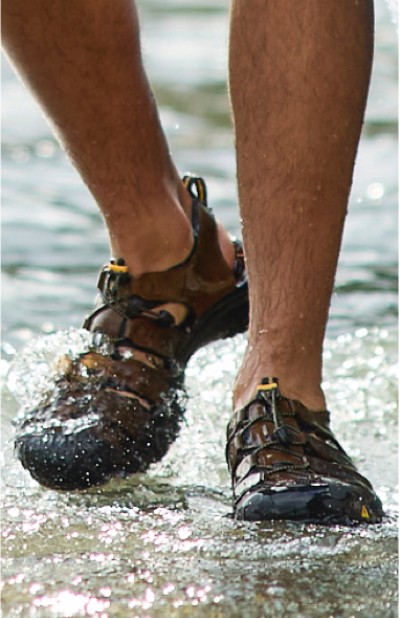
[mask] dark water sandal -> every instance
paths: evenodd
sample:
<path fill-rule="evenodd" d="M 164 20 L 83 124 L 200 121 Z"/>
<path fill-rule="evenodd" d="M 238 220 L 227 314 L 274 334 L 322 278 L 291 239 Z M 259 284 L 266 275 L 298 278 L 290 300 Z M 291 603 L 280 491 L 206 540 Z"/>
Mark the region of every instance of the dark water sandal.
<path fill-rule="evenodd" d="M 231 472 L 234 495 L 234 516 L 238 519 L 255 521 L 270 520 L 288 520 L 329 524 L 377 523 L 381 521 L 383 513 L 381 503 L 368 480 L 359 474 L 350 458 L 337 441 L 330 429 L 328 412 L 311 412 L 299 402 L 280 396 L 277 378 L 266 378 L 258 387 L 256 396 L 245 408 L 237 411 L 228 426 L 227 460 Z"/>
<path fill-rule="evenodd" d="M 184 370 L 189 359 L 196 350 L 217 339 L 229 337 L 246 330 L 248 322 L 248 291 L 241 245 L 235 241 L 236 260 L 233 272 L 227 265 L 220 250 L 216 223 L 206 201 L 206 189 L 203 179 L 185 176 L 184 182 L 193 199 L 192 214 L 194 246 L 190 256 L 182 263 L 166 271 L 146 274 L 136 278 L 131 276 L 122 260 L 113 261 L 102 269 L 98 284 L 100 299 L 93 313 L 87 318 L 84 327 L 93 334 L 91 349 L 75 358 L 63 358 L 55 376 L 53 388 L 45 394 L 41 404 L 18 420 L 15 443 L 16 453 L 23 465 L 40 484 L 57 489 L 80 489 L 100 484 L 113 477 L 146 470 L 150 464 L 160 460 L 176 437 L 184 411 Z M 162 307 L 171 303 L 183 305 L 188 310 L 184 321 L 177 325 L 172 315 Z"/>

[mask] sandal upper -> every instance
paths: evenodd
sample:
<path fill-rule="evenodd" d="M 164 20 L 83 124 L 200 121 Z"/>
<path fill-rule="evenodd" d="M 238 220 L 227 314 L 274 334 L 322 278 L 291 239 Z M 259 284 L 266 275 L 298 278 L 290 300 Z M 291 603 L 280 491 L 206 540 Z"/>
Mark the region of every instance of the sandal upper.
<path fill-rule="evenodd" d="M 259 385 L 257 395 L 247 406 L 235 412 L 228 426 L 227 433 L 228 440 L 226 453 L 229 468 L 231 472 L 235 497 L 237 502 L 248 492 L 260 490 L 264 491 L 322 483 L 324 479 L 335 479 L 340 482 L 355 484 L 371 488 L 369 482 L 358 473 L 352 461 L 333 435 L 329 425 L 330 416 L 328 411 L 315 412 L 308 410 L 301 402 L 283 397 L 280 393 L 277 378 L 267 378 Z"/>
<path fill-rule="evenodd" d="M 231 270 L 222 255 L 219 244 L 216 222 L 211 212 L 205 205 L 193 198 L 193 223 L 194 245 L 189 257 L 183 262 L 163 272 L 146 273 L 138 277 L 130 275 L 122 260 L 114 261 L 104 267 L 100 273 L 98 284 L 100 294 L 94 312 L 86 318 L 84 326 L 88 331 L 104 333 L 115 339 L 127 339 L 143 345 L 149 340 L 149 320 L 154 322 L 154 329 L 160 339 L 160 326 L 174 326 L 173 317 L 165 311 L 157 312 L 153 309 L 161 304 L 176 303 L 184 305 L 189 311 L 180 331 L 188 334 L 194 322 L 223 298 L 235 291 L 238 286 L 245 284 L 243 252 L 240 243 L 235 242 L 236 254 L 235 270 Z M 162 354 L 169 354 L 174 346 L 174 335 L 168 332 L 168 346 L 162 346 L 162 335 L 160 341 Z M 139 322 L 146 320 L 142 328 Z"/>

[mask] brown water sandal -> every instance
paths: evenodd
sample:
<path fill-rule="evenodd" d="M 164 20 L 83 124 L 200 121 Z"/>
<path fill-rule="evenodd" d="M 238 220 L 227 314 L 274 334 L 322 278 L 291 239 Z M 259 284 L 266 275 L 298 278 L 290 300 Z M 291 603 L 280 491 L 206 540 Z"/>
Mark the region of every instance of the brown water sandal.
<path fill-rule="evenodd" d="M 206 201 L 206 189 L 203 179 L 185 176 L 184 182 L 193 199 L 192 214 L 194 246 L 190 256 L 182 263 L 164 272 L 145 274 L 137 278 L 131 276 L 122 260 L 113 261 L 101 271 L 99 281 L 100 301 L 83 326 L 93 334 L 91 349 L 77 358 L 65 357 L 55 377 L 54 386 L 35 409 L 28 411 L 18 423 L 15 444 L 17 454 L 23 465 L 37 481 L 46 486 L 59 489 L 79 489 L 100 484 L 113 477 L 146 470 L 150 464 L 161 459 L 177 436 L 184 409 L 183 383 L 185 366 L 193 353 L 210 342 L 245 331 L 248 323 L 248 291 L 241 245 L 235 241 L 236 259 L 234 271 L 229 268 L 220 251 L 216 223 Z M 188 311 L 184 321 L 177 325 L 172 315 L 162 307 L 171 303 L 183 304 Z"/>
<path fill-rule="evenodd" d="M 227 460 L 231 472 L 234 495 L 234 516 L 238 519 L 255 521 L 272 520 L 289 520 L 327 524 L 375 523 L 381 521 L 383 513 L 381 503 L 368 480 L 359 474 L 351 460 L 334 437 L 329 427 L 329 412 L 311 412 L 299 402 L 281 396 L 277 378 L 266 378 L 257 388 L 256 396 L 248 405 L 235 413 L 228 426 Z"/>

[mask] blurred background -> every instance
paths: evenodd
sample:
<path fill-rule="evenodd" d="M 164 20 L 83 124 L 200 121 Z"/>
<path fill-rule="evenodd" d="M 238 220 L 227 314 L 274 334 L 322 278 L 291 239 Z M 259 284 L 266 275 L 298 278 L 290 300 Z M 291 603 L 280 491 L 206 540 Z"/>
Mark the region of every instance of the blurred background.
<path fill-rule="evenodd" d="M 79 328 L 94 299 L 97 272 L 109 256 L 104 228 L 95 204 L 57 144 L 34 101 L 4 60 L 2 67 L 2 162 L 3 210 L 2 242 L 3 508 L 3 596 L 5 616 L 334 616 L 396 616 L 397 414 L 397 147 L 398 88 L 396 2 L 376 0 L 376 43 L 373 76 L 325 346 L 325 386 L 337 433 L 363 472 L 370 477 L 383 500 L 387 514 L 383 525 L 355 531 L 275 524 L 253 525 L 236 524 L 224 516 L 230 511 L 229 479 L 224 462 L 224 433 L 230 410 L 230 389 L 245 346 L 245 337 L 213 345 L 192 358 L 188 372 L 189 407 L 186 425 L 166 460 L 141 477 L 103 490 L 67 496 L 40 489 L 13 459 L 11 420 L 21 405 L 29 405 L 57 353 L 82 343 L 77 333 L 65 329 Z M 182 174 L 189 170 L 207 178 L 211 206 L 232 235 L 240 235 L 235 176 L 235 157 L 226 82 L 229 2 L 224 0 L 142 0 L 138 3 L 142 20 L 144 57 L 173 155 Z"/>

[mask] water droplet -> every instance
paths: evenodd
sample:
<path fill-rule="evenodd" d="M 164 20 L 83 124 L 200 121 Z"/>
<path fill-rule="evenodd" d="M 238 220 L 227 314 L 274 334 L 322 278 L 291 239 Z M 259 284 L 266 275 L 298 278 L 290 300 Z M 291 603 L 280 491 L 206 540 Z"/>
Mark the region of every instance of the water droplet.
<path fill-rule="evenodd" d="M 381 183 L 377 182 L 370 184 L 367 189 L 367 193 L 368 197 L 372 200 L 378 200 L 382 198 L 384 194 L 384 187 Z"/>

